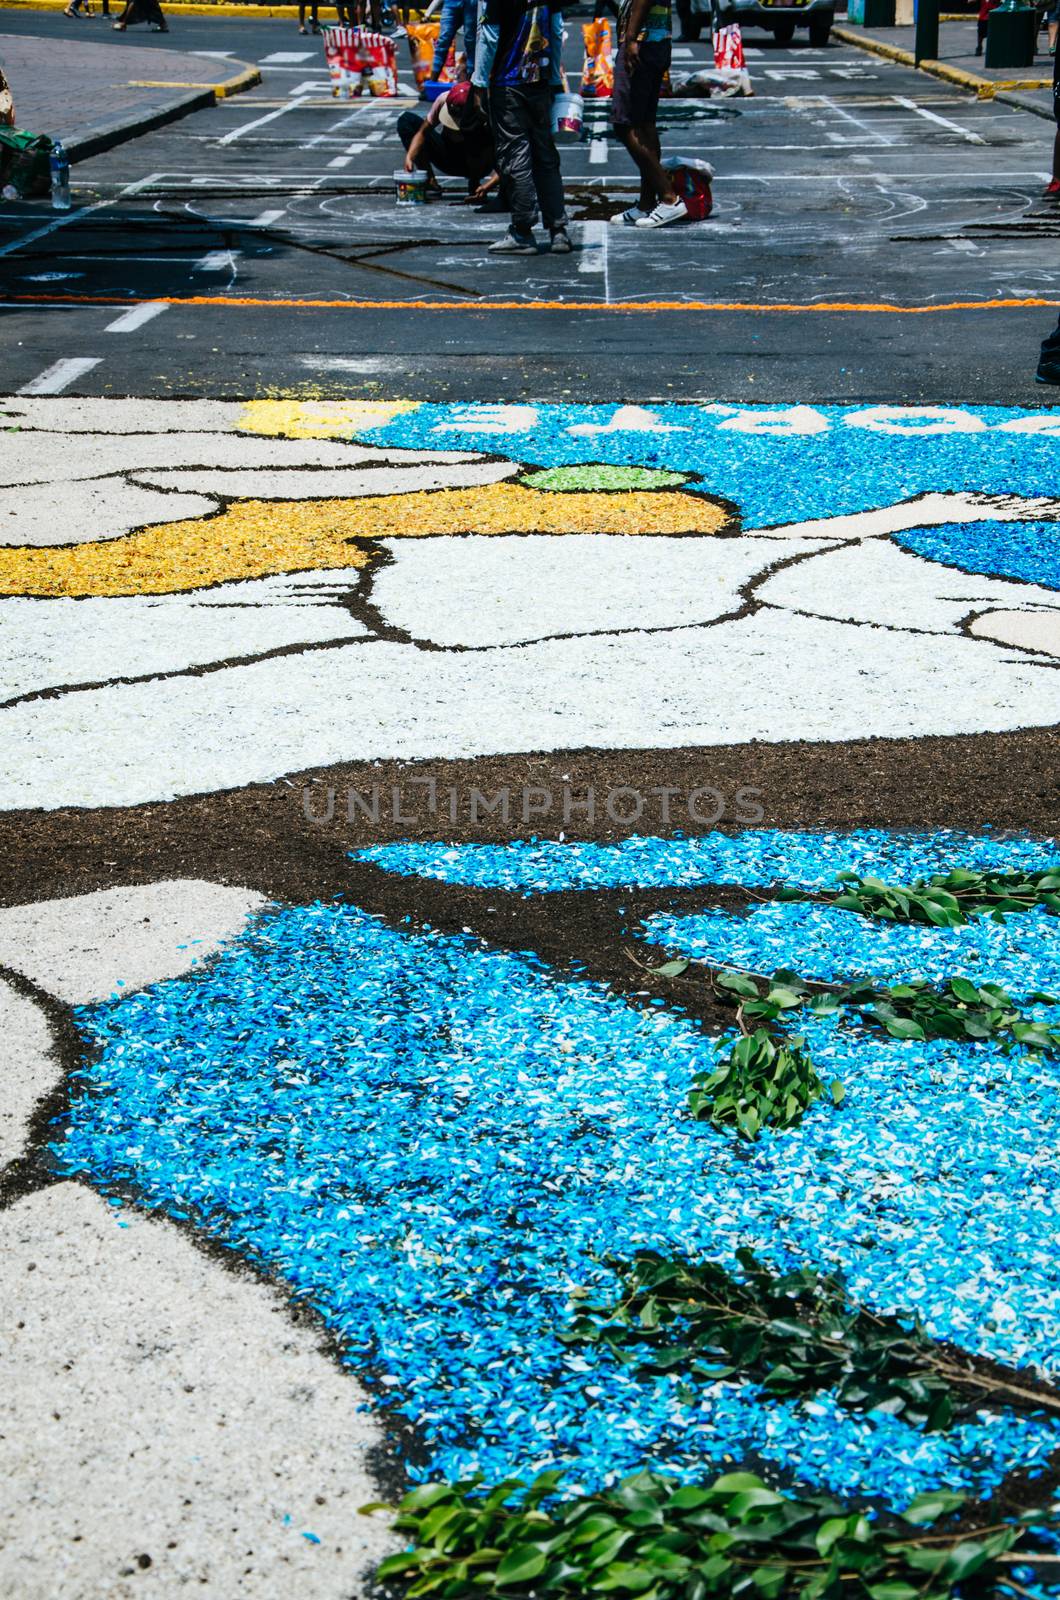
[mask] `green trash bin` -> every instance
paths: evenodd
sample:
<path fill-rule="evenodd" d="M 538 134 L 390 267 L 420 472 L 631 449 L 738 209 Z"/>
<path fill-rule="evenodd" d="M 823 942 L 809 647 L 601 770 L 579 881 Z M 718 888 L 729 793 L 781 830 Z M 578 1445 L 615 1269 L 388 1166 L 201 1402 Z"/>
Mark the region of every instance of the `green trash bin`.
<path fill-rule="evenodd" d="M 1035 7 L 1016 3 L 1003 3 L 989 14 L 985 60 L 986 68 L 1024 68 L 1034 65 L 1038 27 L 1038 14 Z"/>

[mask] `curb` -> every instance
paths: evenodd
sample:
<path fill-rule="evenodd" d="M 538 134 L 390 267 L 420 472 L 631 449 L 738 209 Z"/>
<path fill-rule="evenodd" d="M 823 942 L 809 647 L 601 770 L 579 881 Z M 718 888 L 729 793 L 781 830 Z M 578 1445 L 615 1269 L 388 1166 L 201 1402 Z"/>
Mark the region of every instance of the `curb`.
<path fill-rule="evenodd" d="M 197 92 L 183 94 L 143 111 L 118 118 L 100 125 L 80 138 L 70 141 L 65 147 L 70 164 L 83 161 L 123 143 L 178 120 L 199 110 L 208 109 L 230 95 L 242 92 L 262 82 L 258 68 L 243 65 L 242 71 L 220 84 L 196 86 Z"/>
<path fill-rule="evenodd" d="M 998 99 L 1052 120 L 1051 111 L 1026 100 L 1024 96 L 1014 99 L 1012 95 L 1021 89 L 1031 89 L 1047 86 L 1045 80 L 1000 81 L 987 79 L 975 73 L 934 60 L 922 60 L 918 66 L 912 53 L 901 48 L 876 40 L 848 27 L 837 25 L 832 28 L 832 35 L 846 43 L 920 71 L 973 93 L 981 100 Z"/>
<path fill-rule="evenodd" d="M 251 18 L 256 17 L 296 19 L 298 15 L 298 5 L 268 5 L 252 3 L 234 3 L 230 0 L 218 0 L 217 4 L 205 3 L 195 3 L 191 0 L 174 0 L 166 5 L 166 12 L 171 15 L 220 16 Z M 0 0 L 0 11 L 7 9 L 53 12 L 63 12 L 68 0 Z"/>

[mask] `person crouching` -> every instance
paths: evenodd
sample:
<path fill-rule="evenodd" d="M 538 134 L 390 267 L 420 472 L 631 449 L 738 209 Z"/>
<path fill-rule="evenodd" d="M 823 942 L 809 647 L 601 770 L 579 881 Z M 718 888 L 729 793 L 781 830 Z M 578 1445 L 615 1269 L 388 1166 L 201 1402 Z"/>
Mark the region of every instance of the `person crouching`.
<path fill-rule="evenodd" d="M 467 180 L 469 193 L 476 194 L 484 177 L 493 170 L 495 159 L 493 134 L 484 111 L 468 82 L 461 82 L 434 100 L 425 119 L 414 111 L 405 111 L 398 119 L 397 130 L 406 151 L 405 170 L 410 172 L 417 168 L 427 171 L 429 181 L 433 182 L 435 170 Z"/>

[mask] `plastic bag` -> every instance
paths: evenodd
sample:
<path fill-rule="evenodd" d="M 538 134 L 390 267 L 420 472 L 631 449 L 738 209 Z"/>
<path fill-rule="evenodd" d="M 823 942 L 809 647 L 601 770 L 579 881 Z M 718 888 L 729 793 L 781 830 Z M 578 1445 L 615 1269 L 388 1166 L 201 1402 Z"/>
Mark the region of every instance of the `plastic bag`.
<path fill-rule="evenodd" d="M 703 68 L 685 77 L 674 81 L 673 94 L 680 98 L 700 98 L 750 96 L 754 93 L 749 72 L 745 69 Z"/>
<path fill-rule="evenodd" d="M 741 69 L 746 66 L 743 49 L 741 31 L 738 23 L 734 23 L 717 30 L 713 36 L 715 68 Z"/>
<path fill-rule="evenodd" d="M 414 78 L 418 89 L 430 80 L 433 58 L 440 32 L 440 24 L 432 22 L 409 23 L 407 30 L 407 35 Z M 439 82 L 457 81 L 457 63 L 455 51 L 451 48 Z"/>
<path fill-rule="evenodd" d="M 614 62 L 610 23 L 605 19 L 598 19 L 582 25 L 585 49 L 581 87 L 582 97 L 609 97 L 613 92 Z"/>
<path fill-rule="evenodd" d="M 50 159 L 53 141 L 46 135 L 35 135 L 23 130 L 15 130 L 0 125 L 0 189 L 10 186 L 15 190 L 19 199 L 48 198 L 51 192 Z"/>
<path fill-rule="evenodd" d="M 707 162 L 694 158 L 678 158 L 664 162 L 664 166 L 668 172 L 678 195 L 684 201 L 690 220 L 705 220 L 711 214 L 713 203 L 711 183 L 713 168 Z"/>
<path fill-rule="evenodd" d="M 348 97 L 359 96 L 366 83 L 372 96 L 391 97 L 397 95 L 397 74 L 394 44 L 388 36 L 357 27 L 326 26 L 323 33 L 325 53 L 332 81 L 332 94 L 337 97 L 345 87 Z"/>

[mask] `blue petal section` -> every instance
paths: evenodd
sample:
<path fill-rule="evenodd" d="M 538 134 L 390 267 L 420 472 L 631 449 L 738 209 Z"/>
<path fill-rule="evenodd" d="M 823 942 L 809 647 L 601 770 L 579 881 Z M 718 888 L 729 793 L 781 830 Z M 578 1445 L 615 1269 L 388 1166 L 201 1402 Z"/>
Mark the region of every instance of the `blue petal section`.
<path fill-rule="evenodd" d="M 1053 1154 L 1060 1093 L 1056 1070 L 982 1046 L 901 1044 L 814 1023 L 811 1043 L 822 1070 L 847 1082 L 844 1107 L 815 1106 L 800 1128 L 746 1147 L 684 1115 L 690 1076 L 710 1060 L 711 1045 L 687 1020 L 660 1010 L 638 1011 L 591 984 L 559 980 L 531 958 L 486 949 L 467 938 L 396 932 L 348 905 L 320 905 L 266 915 L 247 938 L 198 974 L 78 1014 L 96 1055 L 76 1086 L 59 1164 L 109 1190 L 128 1184 L 148 1206 L 182 1218 L 287 1282 L 337 1333 L 353 1367 L 371 1363 L 383 1392 L 422 1431 L 430 1456 L 415 1475 L 456 1477 L 475 1467 L 491 1478 L 562 1464 L 572 1487 L 594 1486 L 649 1462 L 690 1477 L 754 1452 L 797 1481 L 901 1504 L 937 1483 L 987 1490 L 1017 1464 L 1034 1468 L 1060 1440 L 1053 1420 L 984 1416 L 945 1435 L 924 1435 L 887 1416 L 850 1416 L 824 1394 L 808 1406 L 764 1404 L 752 1384 L 719 1386 L 685 1402 L 675 1381 L 638 1378 L 600 1350 L 572 1351 L 558 1342 L 571 1286 L 611 1287 L 601 1257 L 645 1246 L 730 1259 L 745 1244 L 779 1267 L 802 1261 L 846 1272 L 854 1295 L 871 1306 L 917 1311 L 934 1334 L 1011 1361 L 1055 1364 L 1060 1343 L 1060 1220 Z"/>
<path fill-rule="evenodd" d="M 805 888 L 825 887 L 843 870 L 871 873 L 897 883 L 963 866 L 969 869 L 1024 870 L 1047 866 L 1057 858 L 1055 840 L 977 837 L 954 831 L 905 834 L 863 829 L 849 833 L 780 831 L 761 828 L 734 835 L 715 833 L 689 838 L 629 837 L 614 844 L 574 843 L 534 840 L 503 845 L 452 845 L 426 842 L 379 845 L 350 853 L 353 859 L 366 860 L 396 874 L 428 877 L 454 883 L 539 892 L 594 888 L 668 888 L 722 883 L 752 887 L 786 883 Z"/>
<path fill-rule="evenodd" d="M 893 536 L 896 542 L 917 555 L 969 572 L 1017 579 L 1060 590 L 1060 524 L 1053 522 L 988 523 L 956 523 L 902 532 Z"/>
<path fill-rule="evenodd" d="M 704 408 L 687 405 L 653 407 L 663 431 L 570 433 L 568 429 L 606 424 L 614 417 L 614 407 L 563 405 L 525 408 L 525 426 L 512 431 L 495 425 L 496 407 L 464 407 L 442 404 L 421 406 L 384 427 L 357 435 L 398 447 L 492 451 L 543 467 L 594 461 L 698 473 L 702 490 L 731 500 L 739 507 L 748 528 L 881 507 L 921 493 L 943 490 L 1055 496 L 1057 481 L 1057 434 L 1000 432 L 1006 423 L 1040 420 L 1040 412 L 996 407 L 961 407 L 958 414 L 983 423 L 978 431 L 939 432 L 924 418 L 925 431 L 911 436 L 873 431 L 847 422 L 864 407 L 815 406 L 827 425 L 820 433 L 771 435 L 731 429 L 729 411 L 761 416 L 775 407 Z"/>
<path fill-rule="evenodd" d="M 866 976 L 890 982 L 919 977 L 940 981 L 956 975 L 998 983 L 1019 999 L 1036 990 L 1060 992 L 1060 919 L 1041 910 L 1013 915 L 1000 924 L 984 917 L 957 929 L 871 921 L 855 913 L 807 904 L 773 902 L 755 907 L 742 918 L 719 910 L 690 916 L 654 915 L 643 924 L 650 941 L 711 963 L 743 967 L 770 974 L 780 968 L 796 969 L 802 977 L 830 981 Z"/>

